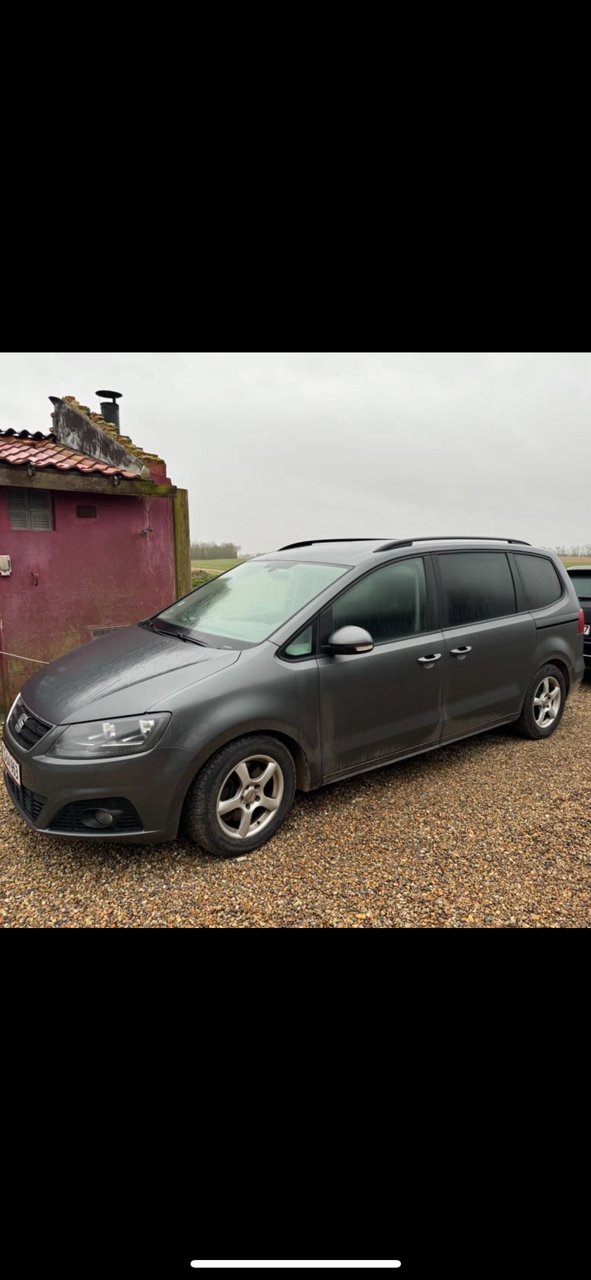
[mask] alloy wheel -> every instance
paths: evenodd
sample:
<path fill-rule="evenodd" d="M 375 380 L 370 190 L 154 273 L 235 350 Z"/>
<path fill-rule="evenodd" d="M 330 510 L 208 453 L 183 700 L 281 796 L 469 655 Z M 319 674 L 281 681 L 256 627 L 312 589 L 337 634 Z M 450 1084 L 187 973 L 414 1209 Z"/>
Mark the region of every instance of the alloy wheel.
<path fill-rule="evenodd" d="M 542 680 L 535 693 L 533 705 L 535 721 L 539 729 L 548 728 L 556 719 L 561 707 L 562 693 L 559 683 L 553 676 L 548 676 Z"/>
<path fill-rule="evenodd" d="M 284 776 L 278 762 L 268 755 L 257 754 L 246 758 L 232 768 L 226 776 L 217 796 L 216 809 L 218 822 L 225 835 L 238 840 L 246 840 L 263 830 L 272 819 L 282 800 L 284 789 Z"/>

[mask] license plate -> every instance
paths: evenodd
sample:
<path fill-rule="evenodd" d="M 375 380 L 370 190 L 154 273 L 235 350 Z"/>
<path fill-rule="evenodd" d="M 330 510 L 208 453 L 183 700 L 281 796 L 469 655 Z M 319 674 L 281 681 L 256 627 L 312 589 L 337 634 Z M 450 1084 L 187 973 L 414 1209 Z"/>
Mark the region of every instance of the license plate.
<path fill-rule="evenodd" d="M 20 765 L 16 759 L 11 754 L 3 742 L 2 747 L 2 754 L 5 768 L 19 788 L 21 785 L 21 774 Z"/>
<path fill-rule="evenodd" d="M 591 635 L 591 624 L 589 625 L 585 625 L 584 628 L 584 635 L 587 636 Z"/>

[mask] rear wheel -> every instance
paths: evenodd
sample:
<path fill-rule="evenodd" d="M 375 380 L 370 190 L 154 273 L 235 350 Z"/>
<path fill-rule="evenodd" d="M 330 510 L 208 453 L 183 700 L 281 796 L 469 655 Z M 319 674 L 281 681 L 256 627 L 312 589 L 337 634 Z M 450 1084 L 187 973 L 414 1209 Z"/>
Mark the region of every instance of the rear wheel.
<path fill-rule="evenodd" d="M 558 726 L 563 714 L 566 697 L 566 686 L 564 677 L 560 669 L 552 664 L 548 664 L 539 670 L 530 683 L 520 718 L 516 723 L 516 728 L 523 736 L 538 740 L 550 736 Z"/>
<path fill-rule="evenodd" d="M 186 834 L 210 853 L 220 856 L 234 857 L 253 851 L 272 837 L 283 822 L 292 805 L 295 792 L 296 774 L 293 758 L 284 744 L 270 735 L 261 734 L 244 737 L 226 745 L 207 762 L 193 783 L 185 802 L 182 824 Z"/>

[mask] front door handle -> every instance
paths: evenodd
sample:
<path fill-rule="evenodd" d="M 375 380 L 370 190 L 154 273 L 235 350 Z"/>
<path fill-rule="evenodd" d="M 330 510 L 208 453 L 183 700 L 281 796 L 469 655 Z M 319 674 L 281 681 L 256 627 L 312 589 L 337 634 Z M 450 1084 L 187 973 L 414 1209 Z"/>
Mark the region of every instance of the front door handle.
<path fill-rule="evenodd" d="M 471 646 L 466 646 L 459 648 L 455 648 L 450 651 L 452 655 L 461 660 L 467 656 L 471 651 Z"/>
<path fill-rule="evenodd" d="M 417 661 L 421 664 L 431 666 L 443 656 L 439 652 L 431 655 L 418 658 Z"/>

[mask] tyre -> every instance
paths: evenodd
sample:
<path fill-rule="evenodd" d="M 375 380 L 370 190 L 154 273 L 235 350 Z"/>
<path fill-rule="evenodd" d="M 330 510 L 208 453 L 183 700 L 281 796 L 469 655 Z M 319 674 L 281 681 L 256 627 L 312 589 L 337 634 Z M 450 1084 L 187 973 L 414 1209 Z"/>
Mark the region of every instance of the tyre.
<path fill-rule="evenodd" d="M 292 806 L 296 783 L 296 771 L 292 755 L 282 742 L 270 735 L 257 734 L 243 737 L 225 745 L 202 768 L 189 790 L 183 811 L 182 828 L 186 834 L 209 853 L 224 857 L 234 857 L 249 853 L 268 841 L 278 830 Z"/>
<path fill-rule="evenodd" d="M 532 679 L 526 695 L 521 715 L 515 726 L 517 731 L 523 736 L 532 739 L 541 739 L 549 737 L 557 728 L 562 718 L 566 699 L 566 686 L 564 677 L 560 669 L 551 663 L 541 668 Z"/>

